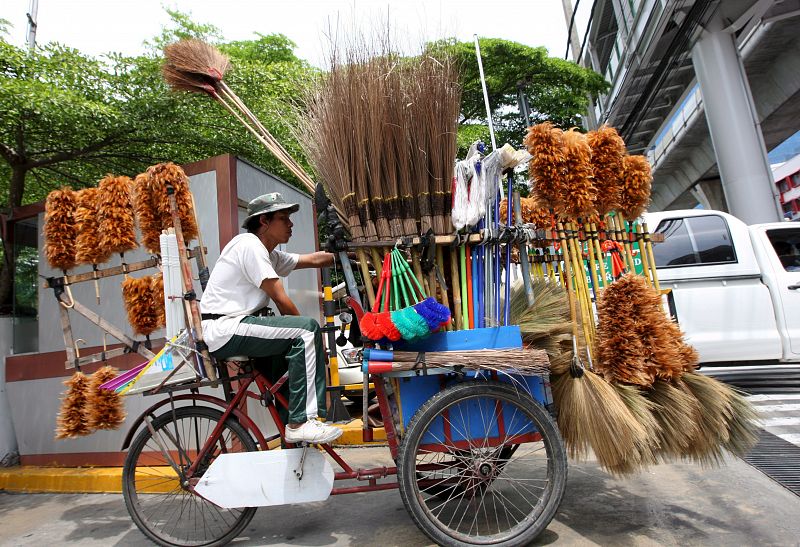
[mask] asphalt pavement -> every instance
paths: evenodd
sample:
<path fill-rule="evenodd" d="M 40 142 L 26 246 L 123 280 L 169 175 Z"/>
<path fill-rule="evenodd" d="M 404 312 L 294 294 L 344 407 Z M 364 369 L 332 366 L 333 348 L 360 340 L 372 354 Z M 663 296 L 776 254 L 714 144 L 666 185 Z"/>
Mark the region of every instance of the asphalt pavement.
<path fill-rule="evenodd" d="M 800 534 L 800 499 L 739 458 L 730 458 L 722 468 L 708 469 L 685 463 L 660 465 L 629 479 L 616 479 L 603 472 L 595 462 L 570 463 L 566 493 L 555 519 L 537 540 L 536 545 L 710 545 L 772 545 L 779 546 L 798 545 Z M 262 508 L 234 545 L 251 546 L 316 546 L 341 545 L 422 546 L 431 544 L 408 517 L 397 490 L 330 497 L 329 501 L 298 506 Z M 150 544 L 131 522 L 120 494 L 5 494 L 0 494 L 0 546 L 67 545 L 139 546 Z M 351 448 L 343 450 L 346 459 L 357 464 L 386 464 L 385 448 Z"/>

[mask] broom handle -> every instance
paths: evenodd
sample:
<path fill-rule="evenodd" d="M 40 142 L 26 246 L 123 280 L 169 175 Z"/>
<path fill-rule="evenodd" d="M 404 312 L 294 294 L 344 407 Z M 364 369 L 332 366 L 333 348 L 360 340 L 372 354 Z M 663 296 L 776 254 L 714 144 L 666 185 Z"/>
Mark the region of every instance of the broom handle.
<path fill-rule="evenodd" d="M 644 239 L 640 223 L 636 223 L 635 228 L 636 244 L 637 242 L 640 259 L 642 263 L 643 274 L 649 286 L 653 287 L 653 282 L 650 275 L 650 271 L 649 258 L 646 251 L 644 243 Z"/>
<path fill-rule="evenodd" d="M 576 296 L 580 305 L 580 309 L 583 320 L 582 325 L 587 346 L 591 345 L 593 338 L 592 334 L 593 322 L 593 315 L 591 309 L 591 303 L 588 294 L 588 287 L 586 283 L 586 276 L 584 273 L 582 254 L 578 248 L 577 239 L 577 232 L 570 222 L 568 223 L 567 228 L 571 234 L 567 238 L 567 243 L 570 248 L 570 255 L 572 259 L 573 275 L 573 279 L 576 290 Z"/>
<path fill-rule="evenodd" d="M 369 308 L 373 307 L 376 300 L 376 296 L 372 284 L 371 276 L 367 262 L 366 254 L 362 248 L 356 248 L 356 255 L 358 259 L 363 280 Z"/>
<path fill-rule="evenodd" d="M 635 266 L 631 250 L 629 234 L 626 229 L 626 222 L 622 214 L 618 212 L 615 216 L 615 220 L 625 252 L 625 256 L 630 268 L 631 273 L 636 273 Z"/>
<path fill-rule="evenodd" d="M 216 372 L 211 361 L 208 349 L 204 341 L 199 308 L 196 299 L 184 299 L 191 320 L 194 340 L 201 357 L 206 374 L 211 383 L 211 387 L 217 387 L 217 379 Z M 171 214 L 177 242 L 184 288 L 186 294 L 193 292 L 191 271 L 188 260 L 179 217 L 178 213 L 174 187 L 168 183 L 167 185 Z"/>
<path fill-rule="evenodd" d="M 592 237 L 592 242 L 595 248 L 595 252 L 599 260 L 600 274 L 602 279 L 602 283 L 605 288 L 607 281 L 607 272 L 605 266 L 605 256 L 601 249 L 599 238 L 599 228 L 594 224 L 596 223 L 591 223 Z"/>
<path fill-rule="evenodd" d="M 642 222 L 642 227 L 645 239 L 645 247 L 651 267 L 652 276 L 655 289 L 660 293 L 661 291 L 657 273 L 657 268 L 653 252 L 652 243 L 649 230 L 646 222 Z"/>
<path fill-rule="evenodd" d="M 564 281 L 566 288 L 570 310 L 572 332 L 574 353 L 577 357 L 577 340 L 579 336 L 575 298 L 572 291 L 571 269 L 568 248 L 562 223 L 559 221 L 557 224 L 558 236 L 561 244 L 561 248 L 564 255 L 563 259 L 564 265 Z"/>
<path fill-rule="evenodd" d="M 527 240 L 519 244 L 518 248 L 520 256 L 520 261 L 522 272 L 524 288 L 526 293 L 527 302 L 529 307 L 533 306 L 535 302 L 535 298 L 532 285 L 530 273 L 530 266 L 528 252 Z M 520 191 L 516 190 L 513 193 L 513 200 L 515 221 L 518 226 L 522 224 L 521 205 Z M 509 184 L 511 184 L 511 175 L 509 175 Z"/>
<path fill-rule="evenodd" d="M 458 251 L 453 247 L 450 252 L 451 279 L 451 283 L 453 294 L 453 309 L 455 317 L 455 330 L 462 330 L 463 326 L 462 313 L 461 290 L 460 286 L 461 284 L 459 277 L 459 266 Z"/>
<path fill-rule="evenodd" d="M 199 251 L 195 257 L 198 267 L 198 275 L 202 290 L 205 291 L 209 278 L 209 272 L 205 256 L 205 249 L 202 237 L 202 233 L 198 219 L 196 206 L 194 197 L 192 192 L 189 190 L 192 206 L 192 212 L 195 224 L 197 227 L 197 236 L 199 247 Z"/>
<path fill-rule="evenodd" d="M 436 245 L 436 257 L 437 267 L 441 276 L 444 276 L 444 255 L 442 245 Z M 442 297 L 442 304 L 450 309 L 449 295 L 446 286 L 439 285 Z M 453 329 L 452 321 L 448 321 L 445 327 L 446 331 L 452 331 Z M 457 283 L 456 279 L 455 283 Z"/>
<path fill-rule="evenodd" d="M 588 221 L 583 223 L 584 236 L 586 239 L 589 263 L 589 271 L 592 282 L 593 293 L 596 300 L 600 286 L 598 282 L 598 278 L 596 269 L 595 251 Z M 579 246 L 583 247 L 583 242 L 581 242 Z"/>

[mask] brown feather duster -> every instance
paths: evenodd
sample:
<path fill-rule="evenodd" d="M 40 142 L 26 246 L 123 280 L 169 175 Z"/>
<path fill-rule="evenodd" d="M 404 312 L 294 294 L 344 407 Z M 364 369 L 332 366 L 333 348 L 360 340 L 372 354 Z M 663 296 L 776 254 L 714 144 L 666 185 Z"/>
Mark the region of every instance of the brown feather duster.
<path fill-rule="evenodd" d="M 134 214 L 132 200 L 132 190 L 133 184 L 130 178 L 123 176 L 117 177 L 109 175 L 99 182 L 98 219 L 98 231 L 100 235 L 100 245 L 107 254 L 121 253 L 137 248 L 134 223 Z"/>
<path fill-rule="evenodd" d="M 594 131 L 590 131 L 587 135 L 587 140 L 592 152 L 591 160 L 593 170 L 594 184 L 596 188 L 595 207 L 600 217 L 617 208 L 619 204 L 622 188 L 623 168 L 623 159 L 626 152 L 625 143 L 614 128 L 604 125 Z"/>
<path fill-rule="evenodd" d="M 563 133 L 562 137 L 563 147 L 564 181 L 563 186 L 565 190 L 563 212 L 566 217 L 572 219 L 586 219 L 597 214 L 594 204 L 596 193 L 592 178 L 591 149 L 585 135 L 574 129 Z"/>
<path fill-rule="evenodd" d="M 98 230 L 98 206 L 100 189 L 96 188 L 86 188 L 77 192 L 77 206 L 74 217 L 77 231 L 76 244 L 76 263 L 100 264 L 109 259 L 110 255 L 100 243 L 100 238 Z"/>
<path fill-rule="evenodd" d="M 620 196 L 619 210 L 626 219 L 632 220 L 638 218 L 644 211 L 650 202 L 652 175 L 650 165 L 645 156 L 637 155 L 633 156 L 625 156 L 623 160 L 624 169 L 623 180 L 623 187 Z"/>
<path fill-rule="evenodd" d="M 166 324 L 166 320 L 164 298 L 164 281 L 162 273 L 159 272 L 151 276 L 151 296 L 153 300 L 153 306 L 156 311 L 157 323 L 157 328 L 163 328 Z"/>
<path fill-rule="evenodd" d="M 153 204 L 152 195 L 149 185 L 151 179 L 147 173 L 143 173 L 136 176 L 134 180 L 134 185 L 133 200 L 135 212 L 142 238 L 142 244 L 149 253 L 160 254 L 160 237 L 162 229 L 160 214 L 157 209 Z"/>
<path fill-rule="evenodd" d="M 117 376 L 118 371 L 110 366 L 106 365 L 97 370 L 90 378 L 86 406 L 88 423 L 90 428 L 95 429 L 111 430 L 116 429 L 123 423 L 126 416 L 121 396 L 113 390 L 101 389 L 101 385 Z"/>
<path fill-rule="evenodd" d="M 45 242 L 45 256 L 52 267 L 65 271 L 74 267 L 76 262 L 76 249 L 75 245 L 76 229 L 74 216 L 76 211 L 77 205 L 76 193 L 68 187 L 49 192 L 45 204 L 45 224 L 44 228 Z"/>
<path fill-rule="evenodd" d="M 92 432 L 88 424 L 85 411 L 89 386 L 89 379 L 81 372 L 75 372 L 71 378 L 64 382 L 68 389 L 64 395 L 58 417 L 55 438 L 60 439 L 72 438 L 88 434 Z"/>
<path fill-rule="evenodd" d="M 532 157 L 529 166 L 530 175 L 534 185 L 534 193 L 544 207 L 552 209 L 560 209 L 565 191 L 563 187 L 563 174 L 564 170 L 562 148 L 562 131 L 548 122 L 529 127 L 524 143 Z"/>
<path fill-rule="evenodd" d="M 123 298 L 129 321 L 135 333 L 147 336 L 159 327 L 159 313 L 154 304 L 153 285 L 150 277 L 138 278 L 128 277 L 122 283 Z"/>
<path fill-rule="evenodd" d="M 161 230 L 173 227 L 172 217 L 167 190 L 168 183 L 174 188 L 177 208 L 183 236 L 185 244 L 197 237 L 198 232 L 189 184 L 189 179 L 181 168 L 172 162 L 154 165 L 147 169 L 147 174 L 151 178 L 147 187 L 151 193 L 152 205 L 158 209 L 161 221 Z"/>

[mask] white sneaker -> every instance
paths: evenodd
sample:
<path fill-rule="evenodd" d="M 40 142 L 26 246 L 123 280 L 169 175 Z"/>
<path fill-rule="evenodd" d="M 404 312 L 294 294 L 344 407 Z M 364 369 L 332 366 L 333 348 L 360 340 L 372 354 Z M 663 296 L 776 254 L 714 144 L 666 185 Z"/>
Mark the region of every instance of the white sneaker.
<path fill-rule="evenodd" d="M 305 442 L 315 444 L 322 444 L 329 443 L 339 438 L 344 431 L 331 425 L 323 423 L 315 419 L 310 419 L 299 427 L 293 429 L 287 426 L 285 430 L 285 441 L 289 443 L 294 443 Z"/>

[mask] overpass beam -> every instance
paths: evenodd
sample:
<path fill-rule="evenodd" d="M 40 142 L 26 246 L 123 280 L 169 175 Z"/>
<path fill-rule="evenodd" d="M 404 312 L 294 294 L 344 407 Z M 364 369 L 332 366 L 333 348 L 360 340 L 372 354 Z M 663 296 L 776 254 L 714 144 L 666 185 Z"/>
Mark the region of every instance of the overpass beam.
<path fill-rule="evenodd" d="M 709 129 L 724 191 L 731 213 L 749 224 L 781 220 L 781 216 L 761 131 L 752 97 L 739 53 L 732 35 L 724 30 L 725 24 L 718 12 L 708 24 L 692 50 L 692 60 L 701 90 Z"/>

